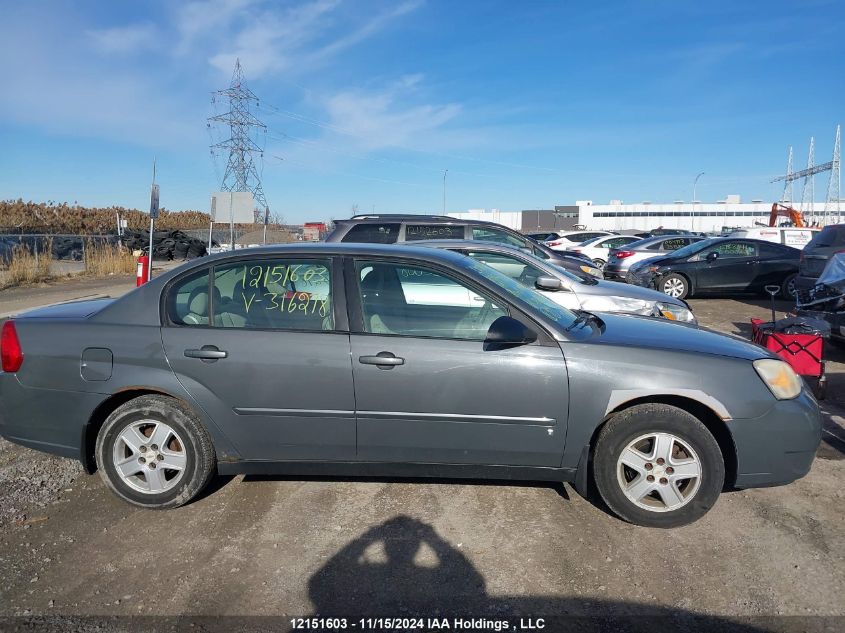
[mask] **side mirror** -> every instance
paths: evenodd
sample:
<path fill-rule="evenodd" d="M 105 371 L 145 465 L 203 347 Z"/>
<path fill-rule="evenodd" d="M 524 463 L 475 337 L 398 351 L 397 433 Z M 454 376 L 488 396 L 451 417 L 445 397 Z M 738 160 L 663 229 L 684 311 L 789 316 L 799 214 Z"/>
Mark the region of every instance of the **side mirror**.
<path fill-rule="evenodd" d="M 719 253 L 714 251 L 707 254 L 706 259 L 707 263 L 711 263 L 714 261 L 719 258 Z"/>
<path fill-rule="evenodd" d="M 537 340 L 537 333 L 526 326 L 520 321 L 509 316 L 501 316 L 494 321 L 489 327 L 485 341 L 485 349 L 501 349 L 507 347 L 529 344 Z"/>
<path fill-rule="evenodd" d="M 538 290 L 553 291 L 559 291 L 562 287 L 562 283 L 560 279 L 554 277 L 544 276 L 540 276 L 535 281 L 535 286 Z"/>

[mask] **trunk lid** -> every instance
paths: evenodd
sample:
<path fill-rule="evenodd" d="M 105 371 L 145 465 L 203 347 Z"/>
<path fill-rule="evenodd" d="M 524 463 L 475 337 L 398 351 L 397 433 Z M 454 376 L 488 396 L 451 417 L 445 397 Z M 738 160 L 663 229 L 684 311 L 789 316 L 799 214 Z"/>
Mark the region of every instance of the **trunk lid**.
<path fill-rule="evenodd" d="M 98 299 L 81 300 L 62 303 L 39 307 L 22 313 L 14 317 L 17 319 L 62 318 L 76 318 L 80 319 L 89 317 L 113 302 L 114 298 L 96 298 Z"/>

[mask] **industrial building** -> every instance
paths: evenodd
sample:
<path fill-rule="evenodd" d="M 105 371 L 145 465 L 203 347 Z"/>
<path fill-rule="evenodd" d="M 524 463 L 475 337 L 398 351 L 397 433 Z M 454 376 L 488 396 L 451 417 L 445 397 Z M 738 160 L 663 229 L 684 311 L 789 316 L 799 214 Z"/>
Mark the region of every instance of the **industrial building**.
<path fill-rule="evenodd" d="M 609 231 L 629 229 L 636 230 L 649 230 L 659 228 L 680 229 L 699 232 L 718 233 L 728 228 L 767 226 L 773 203 L 756 200 L 744 204 L 738 195 L 730 195 L 717 202 L 687 202 L 659 203 L 643 202 L 635 204 L 625 204 L 619 200 L 613 200 L 608 204 L 595 204 L 588 200 L 577 201 L 575 205 L 565 206 L 556 206 L 552 209 L 540 209 L 517 211 L 508 211 L 477 209 L 448 214 L 456 218 L 492 221 L 525 232 L 552 230 L 570 230 L 576 226 Z M 803 212 L 805 219 L 809 225 L 839 222 L 841 217 L 829 210 L 825 216 L 825 203 L 810 205 L 794 204 L 793 206 Z"/>

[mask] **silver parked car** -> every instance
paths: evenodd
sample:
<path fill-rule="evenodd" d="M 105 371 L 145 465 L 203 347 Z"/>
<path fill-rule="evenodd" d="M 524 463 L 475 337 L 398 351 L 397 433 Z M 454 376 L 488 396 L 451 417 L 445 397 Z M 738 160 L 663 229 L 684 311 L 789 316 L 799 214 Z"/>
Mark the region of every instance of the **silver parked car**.
<path fill-rule="evenodd" d="M 486 264 L 524 285 L 544 294 L 553 301 L 571 310 L 585 310 L 593 312 L 625 313 L 660 317 L 683 322 L 696 323 L 696 319 L 686 303 L 682 300 L 670 297 L 656 290 L 618 282 L 599 280 L 577 276 L 562 268 L 535 257 L 520 249 L 500 244 L 488 244 L 464 240 L 432 240 L 416 242 L 415 245 L 443 248 L 461 253 Z M 437 293 L 437 287 L 430 287 L 429 293 Z"/>
<path fill-rule="evenodd" d="M 646 238 L 611 250 L 606 264 L 603 269 L 605 279 L 624 281 L 632 265 L 649 258 L 659 256 L 679 249 L 704 239 L 698 235 L 664 235 Z"/>

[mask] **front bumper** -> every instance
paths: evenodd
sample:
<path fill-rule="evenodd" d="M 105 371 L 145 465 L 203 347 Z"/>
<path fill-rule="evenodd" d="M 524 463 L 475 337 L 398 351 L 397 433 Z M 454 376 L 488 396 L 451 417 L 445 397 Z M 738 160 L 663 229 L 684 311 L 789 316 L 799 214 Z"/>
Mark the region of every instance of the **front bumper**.
<path fill-rule="evenodd" d="M 776 486 L 792 482 L 806 475 L 809 471 L 821 440 L 822 419 L 817 403 L 806 386 L 799 396 L 793 400 L 779 401 L 765 414 L 756 418 L 731 420 L 727 422 L 733 438 L 737 459 L 737 475 L 733 486 L 741 488 Z"/>
<path fill-rule="evenodd" d="M 630 284 L 653 289 L 657 289 L 657 283 L 660 276 L 655 273 L 644 271 L 640 271 L 634 272 L 628 271 L 626 278 L 626 282 Z"/>

